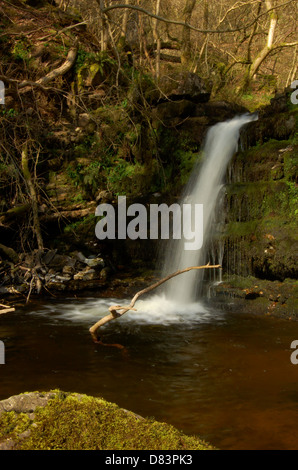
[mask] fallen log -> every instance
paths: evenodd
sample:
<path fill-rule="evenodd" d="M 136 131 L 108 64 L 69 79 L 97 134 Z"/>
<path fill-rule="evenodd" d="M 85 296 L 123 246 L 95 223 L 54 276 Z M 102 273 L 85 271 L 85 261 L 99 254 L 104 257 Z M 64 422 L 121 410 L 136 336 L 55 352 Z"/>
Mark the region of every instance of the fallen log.
<path fill-rule="evenodd" d="M 47 87 L 47 84 L 52 81 L 59 76 L 63 75 L 71 69 L 75 62 L 77 56 L 78 48 L 78 39 L 76 38 L 73 45 L 70 49 L 65 60 L 62 65 L 55 69 L 51 71 L 45 76 L 41 78 L 34 82 L 29 80 L 25 80 L 21 81 L 14 79 L 10 78 L 0 74 L 0 80 L 10 84 L 19 90 L 21 90 L 24 92 L 30 90 L 30 87 L 36 87 L 45 92 L 49 91 L 52 89 Z"/>
<path fill-rule="evenodd" d="M 3 253 L 15 264 L 17 264 L 19 260 L 19 256 L 15 251 L 15 250 L 0 243 L 0 254 L 1 252 Z"/>
<path fill-rule="evenodd" d="M 209 264 L 202 266 L 195 266 L 186 268 L 182 270 L 177 271 L 158 281 L 152 285 L 136 293 L 131 302 L 128 306 L 113 305 L 109 307 L 110 314 L 106 315 L 92 326 L 89 331 L 94 342 L 98 342 L 97 332 L 99 328 L 110 321 L 120 317 L 130 310 L 136 311 L 137 309 L 133 308 L 138 298 L 142 295 L 149 292 L 154 289 L 158 287 L 167 281 L 178 275 L 182 274 L 191 270 L 205 269 L 216 268 L 221 268 L 221 265 L 211 265 Z"/>
<path fill-rule="evenodd" d="M 4 307 L 0 310 L 0 314 L 8 313 L 16 310 L 15 309 L 15 308 L 1 304 L 0 303 L 0 307 Z"/>
<path fill-rule="evenodd" d="M 0 315 L 3 314 L 15 311 L 15 308 L 7 308 L 5 309 L 1 309 L 0 311 Z"/>
<path fill-rule="evenodd" d="M 19 205 L 14 207 L 10 209 L 5 212 L 1 212 L 0 215 L 0 222 L 5 223 L 10 221 L 21 216 L 23 216 L 27 214 L 31 207 L 31 206 L 28 202 L 28 204 Z"/>

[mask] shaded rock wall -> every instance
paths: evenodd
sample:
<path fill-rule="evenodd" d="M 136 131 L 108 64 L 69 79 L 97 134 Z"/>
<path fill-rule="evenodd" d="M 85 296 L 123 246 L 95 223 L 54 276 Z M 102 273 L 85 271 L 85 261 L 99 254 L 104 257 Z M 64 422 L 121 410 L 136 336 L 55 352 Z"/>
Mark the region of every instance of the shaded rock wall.
<path fill-rule="evenodd" d="M 259 121 L 250 124 L 246 132 L 242 137 L 244 151 L 238 152 L 231 163 L 228 171 L 224 207 L 225 211 L 224 230 L 221 241 L 224 246 L 224 268 L 228 273 L 245 276 L 249 275 L 272 280 L 283 280 L 287 278 L 297 278 L 298 268 L 297 264 L 298 254 L 297 223 L 297 193 L 298 146 L 294 137 L 297 127 L 297 110 L 289 110 L 286 94 L 278 99 L 281 107 L 277 107 L 276 100 L 272 100 L 272 106 L 261 111 Z M 249 147 L 249 142 L 255 142 L 254 147 Z"/>

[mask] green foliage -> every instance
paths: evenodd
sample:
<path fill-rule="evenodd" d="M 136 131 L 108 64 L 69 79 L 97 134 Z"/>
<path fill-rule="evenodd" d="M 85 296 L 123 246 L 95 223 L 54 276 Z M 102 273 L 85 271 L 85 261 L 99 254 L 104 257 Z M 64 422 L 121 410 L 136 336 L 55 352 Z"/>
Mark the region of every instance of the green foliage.
<path fill-rule="evenodd" d="M 66 233 L 66 234 L 75 232 L 76 234 L 80 233 L 83 238 L 84 234 L 86 234 L 86 235 L 91 232 L 90 231 L 94 232 L 95 220 L 95 216 L 94 214 L 90 214 L 82 219 L 67 225 L 64 229 L 64 233 Z"/>
<path fill-rule="evenodd" d="M 7 119 L 13 120 L 15 118 L 19 115 L 18 111 L 12 108 L 8 108 L 10 109 L 0 109 L 0 116 L 2 116 L 6 118 Z"/>
<path fill-rule="evenodd" d="M 116 61 L 106 52 L 88 52 L 82 49 L 79 49 L 78 52 L 76 62 L 76 71 L 77 71 L 83 66 L 88 66 L 95 63 L 99 64 L 101 72 L 103 73 L 104 69 L 104 67 L 108 65 L 113 67 L 116 63 Z"/>
<path fill-rule="evenodd" d="M 76 188 L 77 187 L 81 187 L 84 191 L 86 193 L 92 196 L 94 196 L 99 189 L 103 186 L 105 178 L 103 172 L 106 166 L 99 161 L 94 161 L 85 166 L 81 163 L 77 163 L 75 166 L 70 164 L 67 168 L 67 174 Z"/>
<path fill-rule="evenodd" d="M 193 152 L 189 150 L 188 151 L 184 151 L 180 149 L 179 149 L 175 152 L 175 156 L 179 159 L 180 163 L 179 162 L 180 176 L 180 181 L 182 185 L 186 184 L 197 160 L 198 160 L 198 154 Z"/>
<path fill-rule="evenodd" d="M 107 175 L 107 186 L 110 191 L 117 195 L 126 194 L 130 194 L 134 192 L 134 190 L 143 190 L 140 186 L 140 179 L 144 173 L 144 168 L 139 163 L 132 164 L 124 160 L 119 160 L 116 165 L 111 168 Z"/>
<path fill-rule="evenodd" d="M 90 54 L 83 49 L 79 48 L 76 59 L 75 68 L 76 72 L 83 66 L 86 60 Z"/>
<path fill-rule="evenodd" d="M 67 171 L 68 177 L 72 180 L 73 184 L 77 187 L 80 183 L 82 178 L 82 174 L 81 173 L 84 167 L 83 165 L 79 163 L 74 168 L 71 164 L 67 167 Z"/>
<path fill-rule="evenodd" d="M 298 186 L 293 182 L 287 181 L 288 195 L 288 201 L 289 217 L 294 218 L 292 219 L 297 220 L 298 212 Z"/>
<path fill-rule="evenodd" d="M 31 45 L 29 41 L 26 37 L 22 36 L 16 41 L 16 42 L 12 50 L 12 54 L 15 60 L 24 62 L 29 63 L 30 59 Z"/>
<path fill-rule="evenodd" d="M 115 67 L 117 63 L 108 53 L 104 52 L 90 53 L 83 50 L 79 50 L 78 55 L 76 62 L 75 69 L 77 75 L 78 87 L 81 88 L 87 83 L 91 84 L 95 77 L 99 76 L 102 80 L 106 80 L 107 76 Z"/>
<path fill-rule="evenodd" d="M 83 185 L 86 189 L 88 193 L 89 192 L 94 195 L 102 186 L 104 182 L 103 171 L 106 167 L 99 161 L 94 161 L 89 164 L 82 172 L 83 178 Z"/>

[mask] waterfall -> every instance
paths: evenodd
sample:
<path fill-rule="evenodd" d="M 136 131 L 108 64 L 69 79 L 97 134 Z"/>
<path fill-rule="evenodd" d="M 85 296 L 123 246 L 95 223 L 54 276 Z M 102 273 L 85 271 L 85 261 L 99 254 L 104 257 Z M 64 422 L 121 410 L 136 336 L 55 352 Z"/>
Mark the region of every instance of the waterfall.
<path fill-rule="evenodd" d="M 180 205 L 191 204 L 192 209 L 195 204 L 203 204 L 203 246 L 198 250 L 185 250 L 185 238 L 169 240 L 165 256 L 163 271 L 164 276 L 186 267 L 203 265 L 209 262 L 216 262 L 216 260 L 207 259 L 209 247 L 216 227 L 215 221 L 217 203 L 229 162 L 237 150 L 241 127 L 257 118 L 256 114 L 244 114 L 225 122 L 219 123 L 209 129 L 203 150 L 203 161 L 196 165 L 180 201 Z M 171 279 L 165 286 L 165 293 L 166 297 L 179 303 L 191 303 L 196 301 L 203 280 L 204 272 L 199 270 L 194 270 Z"/>

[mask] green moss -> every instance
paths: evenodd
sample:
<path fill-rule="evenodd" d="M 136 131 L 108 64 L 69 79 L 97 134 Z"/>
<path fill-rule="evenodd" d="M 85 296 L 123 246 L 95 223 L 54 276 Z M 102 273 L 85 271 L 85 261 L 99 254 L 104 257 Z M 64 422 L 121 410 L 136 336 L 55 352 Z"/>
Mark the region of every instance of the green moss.
<path fill-rule="evenodd" d="M 87 235 L 94 232 L 96 221 L 96 219 L 94 214 L 90 214 L 82 219 L 67 225 L 64 229 L 64 233 L 76 233 L 76 235 L 80 235 L 83 239 L 84 236 L 89 236 Z"/>
<path fill-rule="evenodd" d="M 21 36 L 16 42 L 12 50 L 12 54 L 13 58 L 17 61 L 22 61 L 29 64 L 30 58 L 31 45 L 29 41 L 25 36 Z"/>
<path fill-rule="evenodd" d="M 0 414 L 0 443 L 2 439 L 16 439 L 22 433 L 28 430 L 31 425 L 32 425 L 32 421 L 26 413 L 16 413 L 12 411 L 11 412 L 7 412 Z"/>
<path fill-rule="evenodd" d="M 243 222 L 231 222 L 226 226 L 225 235 L 231 238 L 236 238 L 254 234 L 258 231 L 259 221 L 257 220 L 251 220 L 253 221 Z"/>
<path fill-rule="evenodd" d="M 75 71 L 76 69 L 78 89 L 81 89 L 92 84 L 94 84 L 94 80 L 97 80 L 100 84 L 106 77 L 106 76 L 114 70 L 117 64 L 116 61 L 105 52 L 94 53 L 85 51 L 80 49 L 77 57 Z"/>
<path fill-rule="evenodd" d="M 158 190 L 158 186 L 155 186 L 158 178 L 158 162 L 152 159 L 151 164 L 143 164 L 137 163 L 133 164 L 122 159 L 119 159 L 114 166 L 107 171 L 107 187 L 116 195 L 139 196 L 137 195 L 146 194 Z"/>
<path fill-rule="evenodd" d="M 225 274 L 223 277 L 223 283 L 227 283 L 235 288 L 244 289 L 250 288 L 256 285 L 259 281 L 258 279 L 252 276 L 247 276 L 229 275 Z"/>
<path fill-rule="evenodd" d="M 149 419 L 143 419 L 138 416 L 102 399 L 83 395 L 59 393 L 44 407 L 35 409 L 34 425 L 30 425 L 30 431 L 18 441 L 17 448 L 23 450 L 141 450 L 184 450 L 188 449 L 199 450 L 209 450 L 213 447 L 196 437 L 185 435 L 170 425 Z M 18 433 L 29 429 L 30 421 L 27 417 L 24 425 L 24 417 L 11 412 L 0 415 L 0 440 L 13 436 L 16 440 Z"/>

